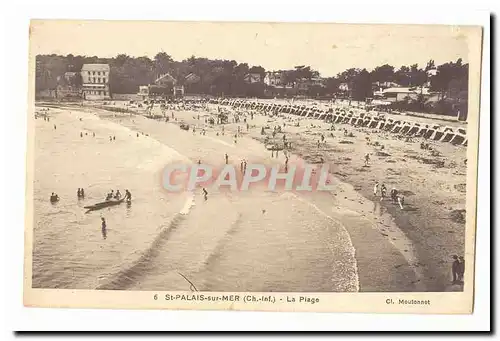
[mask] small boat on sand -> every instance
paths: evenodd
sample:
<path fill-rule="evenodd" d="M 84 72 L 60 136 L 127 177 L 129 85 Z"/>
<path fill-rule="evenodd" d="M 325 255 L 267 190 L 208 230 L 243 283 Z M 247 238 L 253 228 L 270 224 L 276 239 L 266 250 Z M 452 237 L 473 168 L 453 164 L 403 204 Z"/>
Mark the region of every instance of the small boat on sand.
<path fill-rule="evenodd" d="M 95 205 L 85 206 L 83 207 L 88 210 L 91 211 L 102 209 L 104 208 L 113 206 L 118 205 L 124 202 L 125 201 L 124 197 L 123 199 L 117 200 L 110 200 L 94 204 Z"/>

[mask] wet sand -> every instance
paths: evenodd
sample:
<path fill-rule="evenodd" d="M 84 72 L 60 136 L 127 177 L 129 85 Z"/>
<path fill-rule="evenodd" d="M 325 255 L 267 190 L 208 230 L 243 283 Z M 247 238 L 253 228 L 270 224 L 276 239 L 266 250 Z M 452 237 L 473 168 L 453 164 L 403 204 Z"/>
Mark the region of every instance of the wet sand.
<path fill-rule="evenodd" d="M 423 275 L 418 267 L 413 266 L 416 262 L 411 243 L 399 229 L 391 217 L 379 211 L 373 213 L 373 203 L 358 194 L 354 188 L 347 183 L 337 180 L 338 192 L 323 194 L 302 194 L 301 198 L 315 207 L 315 209 L 346 228 L 355 249 L 359 280 L 359 291 L 416 291 L 427 290 L 422 284 Z M 243 123 L 237 124 L 225 124 L 226 133 L 222 135 L 221 126 L 210 127 L 204 123 L 204 118 L 210 115 L 203 111 L 175 111 L 174 115 L 178 120 L 167 123 L 136 116 L 133 125 L 136 129 L 142 129 L 150 131 L 147 127 L 157 124 L 176 127 L 180 133 L 188 137 L 183 143 L 185 145 L 187 140 L 202 139 L 216 141 L 220 144 L 220 158 L 228 148 L 231 158 L 261 161 L 267 164 L 283 164 L 285 156 L 281 152 L 278 158 L 271 158 L 270 153 L 260 141 L 260 126 L 267 124 L 268 118 L 263 116 L 255 116 L 253 122 L 247 121 L 256 126 L 247 132 Z M 197 125 L 197 133 L 193 135 L 192 131 L 183 131 L 178 128 L 180 122 Z M 292 154 L 289 162 L 310 161 L 298 155 Z M 200 158 L 206 162 L 206 154 L 203 150 L 194 155 L 194 159 Z M 234 140 L 234 134 L 240 125 L 242 133 L 235 145 Z M 176 142 L 172 139 L 164 142 L 175 148 Z M 207 132 L 205 136 L 200 136 L 199 131 L 203 126 Z M 130 120 L 121 119 L 123 124 L 129 126 Z M 385 232 L 390 233 L 393 239 L 384 237 Z M 385 226 L 379 227 L 378 221 L 384 222 Z M 166 134 L 162 139 L 168 138 Z"/>
<path fill-rule="evenodd" d="M 462 254 L 464 245 L 464 224 L 452 220 L 451 212 L 465 207 L 465 195 L 457 190 L 465 183 L 464 148 L 436 142 L 430 144 L 444 156 L 445 166 L 440 168 L 420 162 L 417 158 L 428 152 L 420 150 L 418 142 L 406 143 L 384 132 L 377 133 L 367 129 L 337 124 L 334 131 L 329 130 L 331 125 L 312 119 L 302 119 L 299 127 L 292 126 L 297 117 L 290 115 L 271 118 L 257 114 L 252 121 L 247 117 L 250 128 L 247 132 L 244 122 L 225 124 L 225 136 L 215 134 L 221 131 L 221 126 L 210 127 L 204 123 L 206 112 L 174 111 L 178 121 L 160 122 L 140 116 L 99 111 L 100 118 L 111 120 L 134 130 L 143 132 L 194 160 L 222 160 L 225 151 L 237 162 L 243 159 L 283 164 L 284 160 L 283 152 L 273 159 L 262 142 L 261 127 L 286 124 L 285 131 L 288 141 L 292 142 L 290 163 L 302 161 L 310 163 L 328 163 L 335 178 L 336 190 L 330 193 L 314 194 L 302 194 L 294 198 L 293 202 L 306 202 L 306 206 L 329 220 L 345 227 L 354 248 L 360 291 L 429 291 L 460 290 L 460 286 L 450 286 L 450 259 L 452 254 Z M 393 185 L 405 194 L 405 210 L 401 209 L 387 200 L 381 201 L 373 195 L 372 191 L 375 180 L 385 183 L 389 192 Z M 199 126 L 197 133 L 181 130 L 178 126 L 181 121 Z M 382 151 L 379 147 L 367 144 L 366 136 L 384 146 L 383 154 L 375 154 Z M 363 157 L 365 153 L 371 153 L 371 160 L 368 167 L 363 167 Z M 231 205 L 237 217 L 238 210 L 249 210 L 245 205 Z M 321 134 L 325 135 L 327 141 L 318 148 L 316 142 Z M 233 136 L 240 125 L 242 132 L 235 145 Z M 342 131 L 343 127 L 354 133 L 354 137 L 345 137 Z M 208 131 L 204 137 L 198 133 L 202 126 Z M 207 150 L 202 147 L 208 143 L 212 145 Z M 282 139 L 282 134 L 277 134 L 276 140 Z M 211 147 L 220 153 L 215 155 Z M 257 219 L 256 226 L 263 222 Z M 291 263 L 290 272 L 295 266 Z M 204 282 L 201 275 L 199 282 Z"/>
<path fill-rule="evenodd" d="M 398 140 L 397 135 L 374 129 L 358 128 L 345 124 L 336 124 L 332 125 L 315 119 L 300 119 L 300 126 L 295 128 L 296 116 L 282 113 L 279 117 L 255 116 L 254 128 L 247 135 L 263 142 L 264 138 L 260 133 L 262 127 L 286 124 L 285 131 L 287 138 L 292 144 L 292 152 L 312 163 L 329 163 L 331 171 L 344 182 L 350 184 L 362 196 L 372 201 L 373 211 L 377 211 L 380 218 L 373 217 L 369 220 L 376 224 L 380 236 L 396 244 L 400 243 L 402 239 L 401 233 L 394 234 L 387 222 L 393 221 L 412 245 L 398 246 L 398 251 L 404 254 L 411 252 L 413 247 L 415 255 L 409 265 L 392 263 L 395 272 L 402 267 L 409 266 L 422 275 L 417 279 L 423 282 L 419 284 L 428 291 L 462 290 L 461 285 L 451 285 L 451 270 L 452 254 L 463 255 L 465 239 L 465 223 L 461 218 L 465 215 L 466 147 L 434 141 L 427 141 L 435 152 L 420 149 L 420 143 L 423 139 L 413 138 L 411 142 L 406 142 L 404 138 Z M 376 181 L 384 183 L 389 191 L 393 186 L 405 196 L 404 211 L 387 199 L 382 201 L 373 195 L 373 187 Z M 346 224 L 357 251 L 363 248 L 364 237 L 353 228 L 353 224 Z M 364 156 L 367 152 L 371 155 L 368 167 L 364 167 Z M 325 137 L 325 142 L 318 147 L 317 143 L 322 133 Z M 354 137 L 344 136 L 344 129 L 353 133 Z M 360 269 L 364 262 L 357 256 Z M 276 141 L 281 140 L 282 134 L 277 134 Z M 373 264 L 367 259 L 367 269 Z M 443 122 L 426 121 L 440 124 Z M 442 166 L 438 162 L 445 162 Z"/>
<path fill-rule="evenodd" d="M 263 162 L 267 155 L 259 142 L 249 139 L 238 149 L 218 138 L 195 135 L 182 130 L 178 126 L 137 116 L 122 115 L 88 108 L 73 108 L 68 110 L 54 110 L 50 123 L 38 122 L 44 126 L 53 123 L 58 125 L 56 142 L 49 125 L 44 139 L 47 143 L 44 154 L 58 164 L 69 152 L 78 169 L 82 163 L 87 166 L 79 171 L 88 179 L 82 183 L 87 189 L 92 202 L 111 188 L 126 186 L 133 191 L 133 199 L 129 218 L 125 207 L 100 212 L 76 219 L 64 225 L 64 217 L 58 212 L 39 211 L 38 216 L 46 219 L 35 227 L 40 231 L 35 236 L 35 257 L 39 260 L 37 267 L 52 277 L 38 280 L 38 287 L 82 288 L 106 290 L 190 290 L 189 285 L 179 273 L 192 280 L 199 291 L 330 292 L 358 291 L 358 277 L 352 244 L 342 224 L 321 213 L 307 201 L 299 200 L 280 192 L 270 192 L 263 188 L 257 188 L 247 193 L 223 193 L 209 188 L 208 200 L 204 201 L 200 188 L 193 192 L 194 197 L 189 202 L 181 195 L 162 190 L 160 179 L 161 171 L 177 154 L 185 157 L 181 162 L 195 163 L 197 159 L 216 165 L 224 163 L 224 152 L 230 154 L 230 163 L 237 163 L 239 157 Z M 67 211 L 82 209 L 75 204 L 74 191 L 75 182 L 70 180 L 73 163 L 66 163 L 64 175 L 68 181 L 54 183 L 53 170 L 48 164 L 37 177 L 45 182 L 44 188 L 55 186 Z M 111 229 L 105 241 L 100 236 L 100 229 L 93 219 L 98 219 L 104 213 Z M 95 138 L 87 136 L 80 138 L 78 130 L 82 128 L 97 132 Z M 75 240 L 75 234 L 80 238 L 77 248 L 67 250 L 61 247 Z M 92 270 L 78 272 L 77 282 L 73 273 L 75 266 Z M 89 252 L 93 252 L 96 247 L 103 251 L 90 257 L 84 257 Z M 170 211 L 179 207 L 179 202 L 186 205 L 176 213 Z M 60 237 L 55 244 L 53 238 L 46 238 L 55 233 Z M 102 161 L 96 169 L 92 170 L 96 160 Z M 116 134 L 116 140 L 108 141 L 108 137 Z M 57 156 L 49 153 L 58 148 Z M 68 140 L 74 143 L 68 150 Z M 53 263 L 55 256 L 61 261 Z"/>
<path fill-rule="evenodd" d="M 405 268 L 415 273 L 414 285 L 420 290 L 433 291 L 449 291 L 462 290 L 462 285 L 451 285 L 451 270 L 452 254 L 463 255 L 465 240 L 465 222 L 461 219 L 465 216 L 466 148 L 436 141 L 427 141 L 434 151 L 420 149 L 421 139 L 414 138 L 409 142 L 387 132 L 366 128 L 358 128 L 345 124 L 335 124 L 333 131 L 330 124 L 314 119 L 300 119 L 300 127 L 293 126 L 298 119 L 295 115 L 283 114 L 273 117 L 256 114 L 253 121 L 247 120 L 251 127 L 247 132 L 244 122 L 225 124 L 225 131 L 232 134 L 241 126 L 242 135 L 264 143 L 265 136 L 271 137 L 271 129 L 266 129 L 266 135 L 261 135 L 261 128 L 285 124 L 284 130 L 288 141 L 292 143 L 291 153 L 310 163 L 326 163 L 330 165 L 331 172 L 352 189 L 343 199 L 342 207 L 347 208 L 359 204 L 351 210 L 360 217 L 366 217 L 370 228 L 355 228 L 358 224 L 346 219 L 344 225 L 348 230 L 354 245 L 360 274 L 360 288 L 365 291 L 380 290 L 381 284 L 389 278 L 409 278 Z M 389 191 L 393 186 L 406 197 L 403 211 L 388 199 L 382 201 L 373 195 L 373 187 L 376 181 L 384 183 Z M 384 266 L 380 266 L 382 260 L 370 251 L 374 241 L 380 239 L 392 245 L 389 252 L 403 256 L 405 261 L 400 262 L 389 260 Z M 182 116 L 187 123 L 196 123 L 195 113 Z M 274 140 L 270 138 L 267 144 L 281 143 L 282 135 L 278 133 Z M 371 155 L 368 167 L 364 167 L 364 156 L 367 152 Z M 326 141 L 318 148 L 317 143 L 323 133 Z M 344 136 L 343 128 L 353 133 L 353 137 Z M 278 161 L 283 162 L 284 158 L 281 152 Z M 378 245 L 385 245 L 379 240 Z M 380 277 L 380 284 L 375 280 Z M 367 242 L 367 232 L 370 236 Z"/>

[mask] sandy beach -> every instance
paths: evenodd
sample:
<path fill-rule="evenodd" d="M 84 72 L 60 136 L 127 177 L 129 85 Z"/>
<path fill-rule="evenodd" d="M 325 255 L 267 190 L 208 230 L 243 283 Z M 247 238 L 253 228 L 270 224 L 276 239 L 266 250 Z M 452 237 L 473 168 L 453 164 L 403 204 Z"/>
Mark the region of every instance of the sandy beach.
<path fill-rule="evenodd" d="M 315 119 L 301 118 L 299 127 L 296 116 L 285 114 L 272 117 L 256 113 L 252 120 L 249 114 L 239 110 L 247 118 L 248 130 L 244 122 L 224 124 L 224 136 L 221 125 L 210 125 L 204 121 L 217 111 L 215 105 L 206 110 L 167 110 L 176 117 L 167 122 L 163 119 L 155 120 L 138 114 L 113 112 L 88 106 L 59 108 L 50 122 L 73 116 L 75 135 L 81 124 L 98 121 L 109 122 L 125 130 L 110 150 L 130 148 L 144 140 L 169 149 L 186 163 L 200 161 L 214 165 L 223 165 L 226 152 L 231 164 L 239 165 L 241 160 L 272 165 L 286 162 L 282 151 L 277 156 L 266 148 L 265 141 L 273 143 L 269 128 L 262 136 L 262 127 L 281 126 L 290 144 L 289 163 L 329 164 L 336 190 L 330 192 L 290 193 L 269 193 L 264 189 L 230 194 L 210 191 L 208 200 L 204 201 L 201 191 L 194 191 L 190 212 L 183 215 L 173 214 L 186 204 L 186 197 L 177 200 L 164 193 L 166 200 L 172 201 L 170 218 L 174 228 L 165 232 L 166 238 L 159 238 L 153 233 L 146 243 L 156 243 L 153 251 L 125 267 L 116 265 L 109 276 L 91 286 L 103 289 L 156 289 L 167 282 L 169 289 L 186 289 L 186 282 L 173 270 L 182 268 L 200 290 L 267 291 L 438 291 L 461 290 L 461 285 L 451 285 L 451 255 L 464 252 L 464 225 L 459 211 L 465 208 L 465 147 L 430 141 L 435 154 L 420 149 L 420 140 L 406 142 L 386 132 L 340 124 L 331 124 Z M 145 168 L 156 177 L 173 157 L 143 149 L 140 160 L 127 162 L 131 168 Z M 377 181 L 386 185 L 389 191 L 394 186 L 405 196 L 404 209 L 386 199 L 373 195 L 373 186 Z M 179 129 L 181 122 L 197 127 L 195 132 Z M 432 158 L 444 161 L 444 165 L 429 164 L 424 161 Z M 363 165 L 366 152 L 371 155 L 368 166 Z M 276 142 L 283 137 L 281 132 L 275 136 Z M 326 140 L 317 145 L 322 133 Z M 353 135 L 345 137 L 344 128 Z M 125 107 L 124 102 L 117 102 L 116 106 Z M 236 143 L 233 138 L 240 131 Z"/>

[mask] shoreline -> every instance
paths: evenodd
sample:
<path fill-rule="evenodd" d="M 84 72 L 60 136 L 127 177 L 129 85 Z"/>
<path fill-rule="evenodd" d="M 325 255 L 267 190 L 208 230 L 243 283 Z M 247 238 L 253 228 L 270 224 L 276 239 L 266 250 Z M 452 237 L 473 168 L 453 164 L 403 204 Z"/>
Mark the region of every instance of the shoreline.
<path fill-rule="evenodd" d="M 450 286 L 449 281 L 443 271 L 448 265 L 436 264 L 434 257 L 426 257 L 430 248 L 422 244 L 421 237 L 417 232 L 423 229 L 415 224 L 415 219 L 406 217 L 405 212 L 388 202 L 382 202 L 379 210 L 385 210 L 378 219 L 382 226 L 360 215 L 358 211 L 352 211 L 356 214 L 337 214 L 336 216 L 348 232 L 356 252 L 360 290 L 361 292 L 400 291 L 441 291 L 458 290 L 457 286 Z M 371 185 L 366 177 L 356 177 L 358 162 L 353 166 L 348 163 L 342 165 L 342 174 L 348 174 L 348 176 L 335 176 L 344 183 L 352 187 L 355 192 L 363 198 L 361 206 L 364 211 L 367 206 L 380 204 L 371 193 Z M 403 250 L 394 245 L 394 241 L 390 239 L 395 236 L 408 238 L 415 247 L 418 260 L 417 264 L 409 264 Z M 306 139 L 304 144 L 294 143 L 295 147 L 292 153 L 301 158 L 311 153 L 306 148 L 311 146 L 311 139 Z M 261 140 L 251 133 L 259 130 L 259 125 L 244 137 L 258 141 L 261 147 L 265 147 Z M 227 130 L 233 132 L 237 130 L 234 124 L 225 124 Z M 338 159 L 327 156 L 325 162 L 332 163 Z M 91 106 L 85 106 L 81 109 L 88 108 L 107 111 L 106 108 L 95 108 Z M 176 115 L 190 116 L 188 112 L 179 111 Z M 337 150 L 334 154 L 343 155 L 350 152 Z M 320 206 L 329 206 L 323 203 L 319 203 Z M 116 113 L 117 116 L 129 114 Z M 399 232 L 394 230 L 399 230 L 403 232 L 403 237 Z M 319 124 L 319 119 L 313 121 Z M 356 130 L 351 125 L 349 129 Z M 373 219 L 375 213 L 370 213 Z M 327 207 L 323 211 L 329 211 Z M 360 221 L 364 222 L 360 227 Z M 415 275 L 420 272 L 420 276 Z"/>
<path fill-rule="evenodd" d="M 405 189 L 407 200 L 405 204 L 405 210 L 400 210 L 398 206 L 387 200 L 380 203 L 378 197 L 374 198 L 372 189 L 376 179 L 385 178 L 388 183 L 396 183 L 397 189 L 401 190 L 396 181 L 398 176 L 407 175 L 400 171 L 387 167 L 380 167 L 372 177 L 364 175 L 373 171 L 371 164 L 368 171 L 363 168 L 362 153 L 356 151 L 361 149 L 365 152 L 367 148 L 359 145 L 365 142 L 359 135 L 368 135 L 372 140 L 375 134 L 380 142 L 396 139 L 383 132 L 364 129 L 345 124 L 335 124 L 335 128 L 339 126 L 356 133 L 353 144 L 357 146 L 352 149 L 346 148 L 337 143 L 338 138 L 344 139 L 340 142 L 354 140 L 335 135 L 335 139 L 328 139 L 325 148 L 333 152 L 321 152 L 311 153 L 313 141 L 321 130 L 330 133 L 326 124 L 316 119 L 300 120 L 311 123 L 312 138 L 304 138 L 301 133 L 293 143 L 299 155 L 308 158 L 315 164 L 321 155 L 320 159 L 334 167 L 339 164 L 342 171 L 337 173 L 343 182 L 350 184 L 361 195 L 375 205 L 379 203 L 385 212 L 414 244 L 418 257 L 418 263 L 412 265 L 423 272 L 426 291 L 463 291 L 463 285 L 451 283 L 451 255 L 455 252 L 459 254 L 463 253 L 465 238 L 463 231 L 465 226 L 463 221 L 455 221 L 452 214 L 462 212 L 465 205 L 465 194 L 456 201 L 456 195 L 444 195 L 448 199 L 455 196 L 445 209 L 445 200 L 434 200 L 429 204 L 429 196 Z M 440 179 L 440 186 L 444 184 L 449 189 L 461 192 L 462 184 L 455 184 L 453 188 L 448 182 L 448 177 L 455 175 L 462 177 L 454 182 L 465 181 L 465 169 L 456 158 L 447 164 L 444 168 L 459 169 L 455 172 L 445 170 L 442 175 L 447 179 Z M 407 154 L 422 154 L 423 152 L 415 148 L 411 150 L 406 145 L 399 147 L 403 158 L 396 160 L 394 154 L 381 155 L 377 161 L 371 160 L 370 162 L 386 162 L 407 163 L 416 161 L 420 163 L 420 159 Z M 465 157 L 465 148 L 452 146 L 446 143 L 442 143 L 431 141 L 433 148 L 446 158 L 453 156 L 450 151 L 462 148 Z M 460 231 L 461 239 L 448 237 L 456 232 L 442 226 L 442 220 L 447 220 L 446 224 Z M 441 199 L 444 193 L 433 191 L 432 186 L 418 186 L 423 187 L 430 192 L 435 199 Z M 434 209 L 435 213 L 430 215 L 421 214 L 420 206 L 427 208 Z M 412 182 L 417 182 L 411 173 L 406 179 Z M 430 173 L 435 175 L 443 168 L 436 168 Z M 428 240 L 432 238 L 437 239 L 433 245 L 429 245 Z M 407 174 L 411 172 L 411 167 L 405 167 Z M 349 156 L 358 154 L 358 160 Z M 390 147 L 384 150 L 392 153 Z M 378 153 L 372 149 L 372 155 Z M 259 141 L 260 136 L 253 136 Z M 362 247 L 362 239 L 358 245 Z M 451 248 L 449 252 L 445 247 Z M 421 181 L 429 180 L 433 177 Z"/>
<path fill-rule="evenodd" d="M 372 222 L 357 214 L 346 214 L 347 210 L 354 213 L 353 209 L 349 210 L 350 202 L 339 204 L 342 213 L 332 211 L 330 207 L 323 202 L 314 202 L 324 212 L 342 225 L 346 230 L 355 250 L 355 256 L 357 263 L 359 286 L 361 292 L 379 292 L 383 291 L 394 292 L 408 292 L 424 290 L 415 274 L 415 268 L 408 266 L 405 257 L 394 244 L 383 238 L 380 230 L 375 227 Z M 183 112 L 176 112 L 176 116 L 182 116 L 183 120 L 190 123 L 194 112 Z M 393 222 L 385 217 L 387 227 L 393 230 L 398 229 Z M 228 135 L 237 131 L 233 125 L 225 125 Z M 263 150 L 265 146 L 260 140 L 250 137 L 253 141 L 257 142 Z M 364 221 L 363 228 L 357 228 Z M 373 248 L 374 241 L 379 247 Z M 178 121 L 168 123 L 178 125 Z M 178 131 L 181 133 L 190 134 L 190 132 Z M 207 136 L 212 139 L 217 139 L 217 137 Z M 401 233 L 397 233 L 397 237 L 401 237 Z M 353 194 L 348 194 L 349 198 Z"/>

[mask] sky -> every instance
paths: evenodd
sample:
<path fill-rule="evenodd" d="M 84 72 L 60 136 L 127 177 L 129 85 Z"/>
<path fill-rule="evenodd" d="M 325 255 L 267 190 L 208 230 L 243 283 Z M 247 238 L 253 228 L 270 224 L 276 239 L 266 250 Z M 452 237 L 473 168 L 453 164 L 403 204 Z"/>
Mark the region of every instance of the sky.
<path fill-rule="evenodd" d="M 256 23 L 165 22 L 153 21 L 111 21 L 35 20 L 30 25 L 30 46 L 32 54 L 66 54 L 111 57 L 124 53 L 134 57 L 145 56 L 153 58 L 156 53 L 162 51 L 172 56 L 174 60 L 182 60 L 192 56 L 234 60 L 252 65 L 261 65 L 267 70 L 289 69 L 299 65 L 309 65 L 327 78 L 352 67 L 371 69 L 385 63 L 398 67 L 417 63 L 424 68 L 429 59 L 434 59 L 437 65 L 462 58 L 464 62 L 468 62 L 468 38 L 474 27 L 459 26 L 338 24 Z"/>

